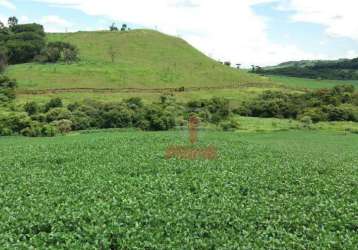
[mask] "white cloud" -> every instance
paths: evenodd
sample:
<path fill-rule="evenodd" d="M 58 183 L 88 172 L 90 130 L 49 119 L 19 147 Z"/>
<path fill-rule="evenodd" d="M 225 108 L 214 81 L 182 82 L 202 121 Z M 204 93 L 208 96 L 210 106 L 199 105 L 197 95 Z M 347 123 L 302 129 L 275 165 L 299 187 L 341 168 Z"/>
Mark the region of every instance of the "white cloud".
<path fill-rule="evenodd" d="M 28 23 L 30 20 L 28 16 L 20 16 L 19 19 L 19 23 Z"/>
<path fill-rule="evenodd" d="M 345 58 L 351 59 L 356 58 L 358 58 L 358 51 L 354 50 L 351 50 L 347 51 Z"/>
<path fill-rule="evenodd" d="M 3 17 L 0 13 L 0 22 L 1 22 L 6 25 L 7 21 L 7 19 L 4 15 Z"/>
<path fill-rule="evenodd" d="M 16 6 L 8 0 L 0 0 L 0 6 L 3 6 L 11 10 L 15 10 L 16 8 Z"/>
<path fill-rule="evenodd" d="M 52 16 L 45 16 L 41 18 L 39 22 L 44 25 L 46 31 L 49 32 L 63 32 L 68 31 L 73 28 L 73 24 L 70 22 L 60 17 L 51 15 Z"/>
<path fill-rule="evenodd" d="M 279 9 L 285 11 L 289 10 L 294 12 L 291 20 L 298 22 L 303 22 L 314 23 L 322 25 L 325 27 L 325 31 L 329 36 L 336 37 L 344 37 L 353 39 L 358 41 L 358 20 L 357 18 L 358 0 L 282 0 Z"/>

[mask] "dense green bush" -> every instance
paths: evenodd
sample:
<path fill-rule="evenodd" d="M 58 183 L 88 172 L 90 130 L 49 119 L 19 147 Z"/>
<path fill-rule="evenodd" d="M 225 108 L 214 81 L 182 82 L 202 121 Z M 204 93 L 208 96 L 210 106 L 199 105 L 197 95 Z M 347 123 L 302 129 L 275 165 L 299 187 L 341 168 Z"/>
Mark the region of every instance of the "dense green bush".
<path fill-rule="evenodd" d="M 223 131 L 234 131 L 240 128 L 240 125 L 238 121 L 234 119 L 231 119 L 227 120 L 220 122 L 220 126 Z"/>
<path fill-rule="evenodd" d="M 44 108 L 44 111 L 47 112 L 51 109 L 54 108 L 59 108 L 63 107 L 63 103 L 61 99 L 59 98 L 53 98 L 47 103 L 46 104 Z"/>
<path fill-rule="evenodd" d="M 227 100 L 219 98 L 215 98 L 208 100 L 203 100 L 186 104 L 181 104 L 176 102 L 174 96 L 169 95 L 160 97 L 160 103 L 144 104 L 140 98 L 132 98 L 116 103 L 106 103 L 90 100 L 79 103 L 79 102 L 68 104 L 66 108 L 60 98 L 54 98 L 43 105 L 40 105 L 35 102 L 29 102 L 23 105 L 23 109 L 24 113 L 17 113 L 11 114 L 1 117 L 0 122 L 1 126 L 0 129 L 1 135 L 16 134 L 21 134 L 27 136 L 52 136 L 58 133 L 67 133 L 71 131 L 91 129 L 114 128 L 136 128 L 153 131 L 169 130 L 173 128 L 177 125 L 185 125 L 183 121 L 188 119 L 191 114 L 197 114 L 203 122 L 214 122 L 221 126 L 225 130 L 229 130 L 237 128 L 237 123 L 230 121 L 223 123 L 221 122 L 230 118 L 231 111 Z M 200 109 L 194 108 L 200 105 Z"/>
<path fill-rule="evenodd" d="M 36 56 L 35 60 L 40 63 L 55 63 L 61 60 L 67 63 L 75 62 L 79 59 L 78 54 L 78 49 L 73 45 L 69 43 L 63 42 L 50 42 L 41 52 L 40 54 Z"/>
<path fill-rule="evenodd" d="M 0 75 L 0 104 L 2 104 L 7 103 L 15 99 L 16 95 L 15 91 L 17 86 L 16 81 L 10 79 L 6 76 L 2 75 Z"/>
<path fill-rule="evenodd" d="M 22 131 L 21 129 L 21 133 L 23 136 L 34 137 L 51 137 L 55 136 L 58 132 L 57 128 L 55 126 L 48 124 L 43 124 L 36 122 L 32 122 L 30 126 L 25 128 Z"/>
<path fill-rule="evenodd" d="M 7 63 L 12 64 L 25 63 L 30 62 L 35 59 L 37 62 L 46 63 L 54 63 L 60 60 L 62 60 L 67 63 L 73 62 L 78 60 L 78 49 L 74 46 L 68 43 L 62 42 L 51 42 L 46 45 L 45 37 L 45 33 L 42 25 L 36 24 L 18 24 L 15 17 L 11 17 L 11 21 L 8 28 L 3 25 L 0 28 L 0 73 L 3 71 Z"/>
<path fill-rule="evenodd" d="M 8 34 L 4 35 L 6 40 L 5 44 L 4 44 L 7 50 L 7 59 L 10 64 L 23 63 L 33 60 L 36 55 L 38 55 L 45 46 L 45 34 L 42 26 L 38 24 L 23 24 L 13 26 Z"/>
<path fill-rule="evenodd" d="M 193 113 L 197 115 L 203 120 L 209 122 L 218 123 L 222 120 L 226 119 L 230 116 L 231 112 L 230 106 L 228 100 L 223 98 L 217 98 L 215 97 L 209 100 L 197 100 L 191 101 L 187 103 L 186 108 L 187 114 Z"/>
<path fill-rule="evenodd" d="M 54 122 L 52 121 L 67 119 L 67 120 L 71 119 L 72 114 L 71 113 L 68 109 L 64 108 L 51 108 L 46 114 L 46 118 L 47 122 Z"/>
<path fill-rule="evenodd" d="M 7 65 L 7 53 L 4 47 L 3 49 L 0 44 L 0 74 L 4 71 Z"/>
<path fill-rule="evenodd" d="M 35 102 L 31 101 L 33 102 L 28 102 L 24 105 L 24 109 L 30 116 L 33 115 L 37 114 L 39 110 L 39 105 Z"/>
<path fill-rule="evenodd" d="M 310 117 L 313 123 L 321 121 L 358 121 L 357 116 L 358 110 L 357 93 L 356 93 L 353 85 L 340 85 L 330 89 L 322 89 L 303 94 L 289 94 L 281 92 L 275 92 L 269 91 L 265 92 L 255 99 L 242 105 L 233 111 L 236 113 L 245 116 L 264 117 L 287 118 L 300 119 L 303 117 Z"/>

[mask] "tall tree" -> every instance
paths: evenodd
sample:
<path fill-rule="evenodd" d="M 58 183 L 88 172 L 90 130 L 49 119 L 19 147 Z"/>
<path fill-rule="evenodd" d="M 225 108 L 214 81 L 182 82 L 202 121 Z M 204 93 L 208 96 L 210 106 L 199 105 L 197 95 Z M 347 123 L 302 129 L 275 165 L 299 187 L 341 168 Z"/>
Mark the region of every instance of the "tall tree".
<path fill-rule="evenodd" d="M 110 31 L 118 31 L 118 28 L 117 28 L 115 23 L 111 23 L 113 24 L 110 26 Z"/>
<path fill-rule="evenodd" d="M 121 30 L 122 31 L 126 31 L 127 29 L 127 24 L 123 24 Z"/>
<path fill-rule="evenodd" d="M 9 17 L 8 22 L 9 27 L 11 28 L 17 25 L 18 24 L 18 20 L 14 15 L 13 17 Z"/>

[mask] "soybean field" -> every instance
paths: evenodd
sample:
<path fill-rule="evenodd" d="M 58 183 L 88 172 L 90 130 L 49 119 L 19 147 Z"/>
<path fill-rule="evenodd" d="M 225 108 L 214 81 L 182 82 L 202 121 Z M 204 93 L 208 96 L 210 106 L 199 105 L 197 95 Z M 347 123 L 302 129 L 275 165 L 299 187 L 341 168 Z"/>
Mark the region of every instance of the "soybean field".
<path fill-rule="evenodd" d="M 183 132 L 130 132 L 102 132 L 87 134 L 74 134 L 52 138 L 0 137 L 0 249 L 288 249 L 355 249 L 358 244 L 358 135 L 329 132 L 301 131 L 260 133 L 200 132 L 197 147 L 211 145 L 218 149 L 218 158 L 214 160 L 194 160 L 164 159 L 167 146 L 187 143 Z"/>

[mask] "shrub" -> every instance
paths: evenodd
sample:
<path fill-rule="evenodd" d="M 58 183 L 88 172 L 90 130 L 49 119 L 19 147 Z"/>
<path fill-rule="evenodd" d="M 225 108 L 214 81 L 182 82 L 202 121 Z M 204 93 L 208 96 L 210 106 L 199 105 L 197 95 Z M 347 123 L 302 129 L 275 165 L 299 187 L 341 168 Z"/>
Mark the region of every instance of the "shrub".
<path fill-rule="evenodd" d="M 328 117 L 326 113 L 321 110 L 323 109 L 319 108 L 311 108 L 304 110 L 300 117 L 309 117 L 311 118 L 313 123 L 317 123 L 321 121 L 327 121 Z"/>
<path fill-rule="evenodd" d="M 7 128 L 0 128 L 0 135 L 3 136 L 10 136 L 14 133 L 13 132 L 11 129 Z"/>
<path fill-rule="evenodd" d="M 102 117 L 103 121 L 103 123 L 102 127 L 105 128 L 123 128 L 130 127 L 132 123 L 133 111 L 123 106 L 120 106 L 112 108 L 109 110 L 104 112 Z"/>
<path fill-rule="evenodd" d="M 64 49 L 63 54 L 63 58 L 64 62 L 69 63 L 75 62 L 79 60 L 78 55 L 78 50 L 76 49 Z"/>
<path fill-rule="evenodd" d="M 4 71 L 7 65 L 7 58 L 5 49 L 0 48 L 0 74 Z"/>
<path fill-rule="evenodd" d="M 36 57 L 36 61 L 40 63 L 53 63 L 57 62 L 61 59 L 67 63 L 73 62 L 78 60 L 78 49 L 73 45 L 69 43 L 63 42 L 50 42 L 45 49 L 42 50 L 41 54 L 40 54 Z"/>
<path fill-rule="evenodd" d="M 37 122 L 43 123 L 47 122 L 47 118 L 46 114 L 41 113 L 37 113 L 33 115 L 31 115 L 31 119 L 34 121 L 39 121 Z"/>
<path fill-rule="evenodd" d="M 45 108 L 45 112 L 48 112 L 50 109 L 55 108 L 63 107 L 63 104 L 61 99 L 59 98 L 53 98 L 47 103 L 46 104 L 44 110 Z"/>
<path fill-rule="evenodd" d="M 14 133 L 18 133 L 25 128 L 30 126 L 32 121 L 31 122 L 31 118 L 25 113 L 8 113 L 8 114 L 0 116 L 0 125 L 3 129 L 5 128 L 10 130 Z"/>
<path fill-rule="evenodd" d="M 33 122 L 30 126 L 21 130 L 21 134 L 24 136 L 33 137 L 52 137 L 56 135 L 57 134 L 57 130 L 56 127 L 53 126 L 48 124 L 42 124 L 37 122 Z"/>
<path fill-rule="evenodd" d="M 308 128 L 310 128 L 312 124 L 312 120 L 311 117 L 307 116 L 305 116 L 301 118 L 300 121 L 301 122 L 303 123 L 303 127 Z"/>
<path fill-rule="evenodd" d="M 144 105 L 142 99 L 138 97 L 135 97 L 125 100 L 125 104 L 126 102 L 128 107 L 129 108 L 133 110 L 137 110 L 141 108 L 143 108 Z"/>
<path fill-rule="evenodd" d="M 85 130 L 90 128 L 91 126 L 91 118 L 84 113 L 85 112 L 78 111 L 74 111 L 72 114 L 71 123 L 72 121 L 72 129 L 75 130 Z"/>
<path fill-rule="evenodd" d="M 46 117 L 47 122 L 51 122 L 53 121 L 67 119 L 71 119 L 71 112 L 65 108 L 53 108 L 47 112 Z"/>
<path fill-rule="evenodd" d="M 67 133 L 71 132 L 72 128 L 72 121 L 66 119 L 62 119 L 62 120 L 55 121 L 51 124 L 55 126 L 56 126 L 56 127 L 60 133 L 64 134 Z"/>
<path fill-rule="evenodd" d="M 148 122 L 149 125 L 148 130 L 160 131 L 161 130 L 168 130 L 174 127 L 175 127 L 175 118 L 174 114 L 168 112 L 164 112 L 161 108 L 160 106 L 154 105 L 149 105 L 145 110 L 145 118 Z"/>
<path fill-rule="evenodd" d="M 224 121 L 219 124 L 222 130 L 225 131 L 232 131 L 236 130 L 240 128 L 240 125 L 238 121 L 233 119 L 231 119 L 227 121 Z"/>
<path fill-rule="evenodd" d="M 51 48 L 46 48 L 42 53 L 35 57 L 35 60 L 40 63 L 54 63 L 60 60 L 61 56 L 61 52 L 58 48 L 54 48 L 50 47 Z"/>
<path fill-rule="evenodd" d="M 16 95 L 15 90 L 17 86 L 16 81 L 10 79 L 6 76 L 2 75 L 0 75 L 0 103 L 8 102 L 14 99 L 15 99 Z"/>
<path fill-rule="evenodd" d="M 24 109 L 30 116 L 38 113 L 39 109 L 39 107 L 37 103 L 33 101 L 31 102 L 29 102 L 24 105 Z"/>

